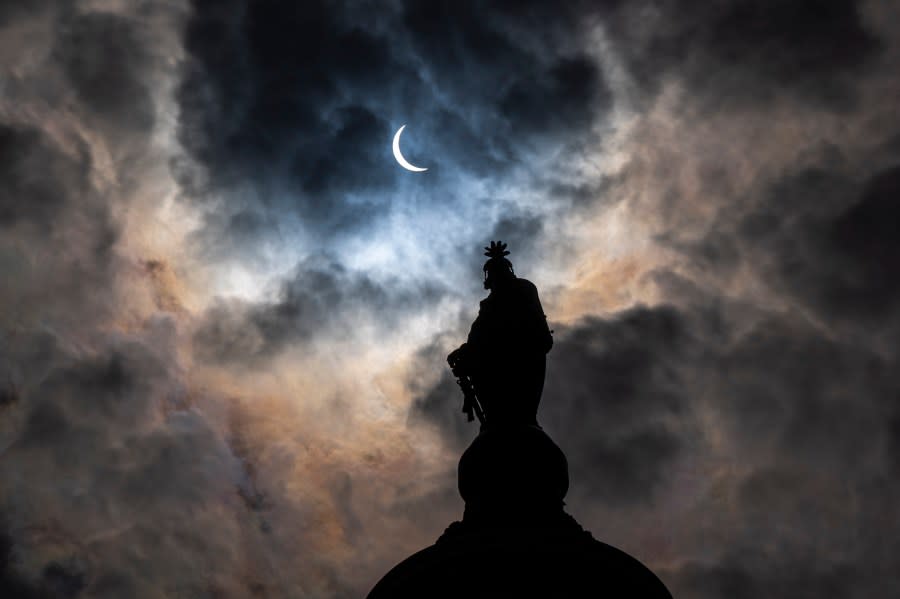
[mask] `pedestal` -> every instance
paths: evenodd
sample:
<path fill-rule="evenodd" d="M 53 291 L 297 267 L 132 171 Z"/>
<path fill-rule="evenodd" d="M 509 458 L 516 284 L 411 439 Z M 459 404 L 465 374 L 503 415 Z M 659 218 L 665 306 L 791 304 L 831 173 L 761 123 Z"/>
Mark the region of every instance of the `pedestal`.
<path fill-rule="evenodd" d="M 466 504 L 462 521 L 451 524 L 435 544 L 407 558 L 384 576 L 369 594 L 368 599 L 548 597 L 630 597 L 646 599 L 671 599 L 671 595 L 655 575 L 637 560 L 622 551 L 596 540 L 565 512 L 563 502 L 569 483 L 566 457 L 557 445 L 538 426 L 511 426 L 482 431 L 462 456 L 459 466 L 459 490 Z"/>

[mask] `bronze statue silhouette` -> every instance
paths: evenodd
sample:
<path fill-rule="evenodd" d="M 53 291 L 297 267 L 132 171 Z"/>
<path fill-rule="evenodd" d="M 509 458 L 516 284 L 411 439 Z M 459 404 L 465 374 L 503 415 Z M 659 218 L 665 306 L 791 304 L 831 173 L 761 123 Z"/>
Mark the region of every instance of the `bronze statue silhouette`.
<path fill-rule="evenodd" d="M 485 252 L 488 259 L 484 265 L 484 287 L 490 291 L 489 297 L 481 301 L 479 313 L 472 325 L 466 342 L 448 356 L 448 361 L 464 393 L 463 410 L 471 421 L 476 415 L 483 427 L 512 424 L 537 424 L 536 415 L 543 388 L 546 368 L 546 355 L 552 347 L 553 339 L 534 284 L 515 275 L 512 265 L 506 257 L 510 252 L 506 250 L 507 245 L 500 241 L 492 242 Z"/>
<path fill-rule="evenodd" d="M 451 523 L 436 542 L 400 562 L 377 582 L 367 599 L 436 599 L 516 597 L 526 599 L 608 597 L 634 597 L 644 599 L 673 599 L 663 583 L 641 562 L 622 551 L 597 540 L 566 512 L 564 500 L 569 487 L 568 463 L 564 453 L 535 421 L 544 381 L 546 356 L 553 342 L 534 284 L 515 276 L 505 244 L 493 241 L 487 249 L 484 285 L 491 293 L 482 303 L 466 342 L 447 357 L 465 394 L 464 411 L 481 421 L 481 429 L 460 458 L 458 469 L 458 490 L 465 503 L 462 520 Z"/>

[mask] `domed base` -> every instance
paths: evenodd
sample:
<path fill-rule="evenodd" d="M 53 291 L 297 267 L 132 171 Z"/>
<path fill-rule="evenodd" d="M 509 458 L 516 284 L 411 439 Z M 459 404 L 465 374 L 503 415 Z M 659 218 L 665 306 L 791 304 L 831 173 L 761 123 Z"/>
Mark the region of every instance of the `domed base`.
<path fill-rule="evenodd" d="M 638 561 L 620 550 L 595 540 L 572 521 L 573 526 L 558 528 L 530 528 L 463 532 L 453 533 L 453 527 L 435 544 L 413 555 L 388 572 L 369 594 L 367 599 L 476 598 L 543 598 L 632 597 L 644 599 L 671 599 L 671 595 L 655 575 Z"/>
<path fill-rule="evenodd" d="M 491 525 L 520 524 L 524 518 L 533 523 L 561 515 L 564 498 L 569 485 L 567 459 L 560 449 L 540 427 L 533 425 L 519 425 L 506 427 L 484 429 L 464 453 L 459 463 L 458 474 L 459 491 L 466 503 L 465 522 L 472 525 L 478 520 Z"/>
<path fill-rule="evenodd" d="M 620 550 L 597 541 L 563 510 L 563 499 L 568 488 L 567 460 L 561 450 L 538 426 L 517 425 L 484 429 L 464 453 L 459 463 L 459 490 L 466 502 L 464 521 L 453 523 L 435 544 L 411 556 L 389 572 L 368 595 L 369 599 L 437 598 L 566 597 L 634 597 L 644 599 L 671 599 L 671 595 L 655 575 L 638 561 Z"/>

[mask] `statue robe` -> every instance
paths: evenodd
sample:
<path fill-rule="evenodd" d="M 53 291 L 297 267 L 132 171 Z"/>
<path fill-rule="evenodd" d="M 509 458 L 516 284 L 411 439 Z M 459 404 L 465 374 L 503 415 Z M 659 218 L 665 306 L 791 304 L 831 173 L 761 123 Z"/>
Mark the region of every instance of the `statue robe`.
<path fill-rule="evenodd" d="M 482 404 L 488 424 L 503 423 L 514 423 L 536 424 L 536 414 L 543 388 L 546 365 L 546 355 L 552 345 L 552 338 L 535 286 L 525 279 L 514 278 L 495 288 L 487 298 L 481 302 L 478 316 L 472 325 L 466 344 L 466 363 L 477 395 Z"/>

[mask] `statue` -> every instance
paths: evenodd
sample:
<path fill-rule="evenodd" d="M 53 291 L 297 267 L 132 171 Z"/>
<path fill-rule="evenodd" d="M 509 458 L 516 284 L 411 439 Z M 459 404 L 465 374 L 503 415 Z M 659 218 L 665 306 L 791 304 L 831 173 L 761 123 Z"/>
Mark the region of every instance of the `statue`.
<path fill-rule="evenodd" d="M 471 422 L 476 415 L 483 427 L 512 424 L 537 425 L 536 415 L 543 388 L 546 365 L 546 355 L 552 347 L 553 341 L 535 286 L 528 280 L 516 277 L 504 243 L 492 241 L 485 254 L 489 258 L 484 265 L 484 287 L 490 291 L 489 297 L 481 301 L 479 313 L 472 325 L 466 342 L 448 356 L 448 361 L 464 393 L 464 410 Z"/>
<path fill-rule="evenodd" d="M 595 539 L 563 507 L 569 484 L 567 457 L 535 420 L 544 381 L 546 356 L 553 342 L 534 284 L 515 276 L 504 243 L 494 241 L 487 249 L 484 285 L 491 293 L 482 303 L 466 342 L 447 357 L 465 395 L 464 411 L 481 422 L 481 430 L 460 458 L 458 469 L 458 490 L 465 503 L 462 520 L 451 523 L 434 544 L 412 555 L 390 570 L 373 588 L 367 599 L 436 599 L 513 597 L 524 598 L 565 597 L 575 599 L 591 597 L 638 597 L 642 599 L 673 599 L 663 583 L 642 563 L 622 551 Z"/>

